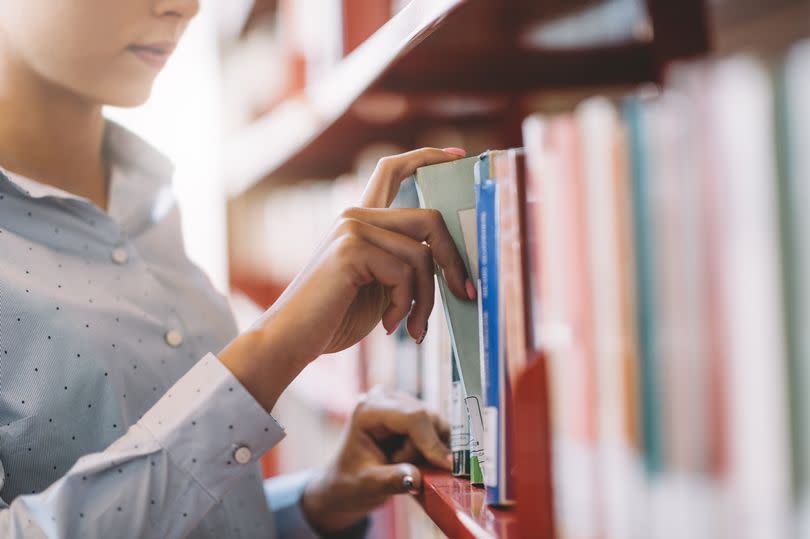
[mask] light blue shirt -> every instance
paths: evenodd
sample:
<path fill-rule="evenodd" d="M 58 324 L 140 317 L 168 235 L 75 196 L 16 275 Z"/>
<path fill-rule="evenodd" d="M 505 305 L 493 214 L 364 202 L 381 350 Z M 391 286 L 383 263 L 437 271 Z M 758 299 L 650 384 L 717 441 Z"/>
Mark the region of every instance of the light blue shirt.
<path fill-rule="evenodd" d="M 302 515 L 298 503 L 303 480 L 281 488 L 275 522 L 265 496 L 273 500 L 273 484 L 263 485 L 256 460 L 284 437 L 284 431 L 213 355 L 237 334 L 227 302 L 184 254 L 178 212 L 170 187 L 171 167 L 156 151 L 119 126 L 108 124 L 104 148 L 113 165 L 107 214 L 87 200 L 31 180 L 0 172 L 0 537 L 69 537 L 92 538 L 129 537 L 315 537 Z"/>

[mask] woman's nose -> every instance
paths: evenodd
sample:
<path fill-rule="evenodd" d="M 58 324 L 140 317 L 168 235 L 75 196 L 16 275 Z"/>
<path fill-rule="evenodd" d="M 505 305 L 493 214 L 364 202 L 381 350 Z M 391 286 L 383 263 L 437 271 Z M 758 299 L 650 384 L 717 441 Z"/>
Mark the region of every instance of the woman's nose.
<path fill-rule="evenodd" d="M 154 13 L 160 16 L 172 16 L 187 20 L 191 19 L 198 13 L 200 6 L 199 0 L 156 0 L 154 3 Z"/>

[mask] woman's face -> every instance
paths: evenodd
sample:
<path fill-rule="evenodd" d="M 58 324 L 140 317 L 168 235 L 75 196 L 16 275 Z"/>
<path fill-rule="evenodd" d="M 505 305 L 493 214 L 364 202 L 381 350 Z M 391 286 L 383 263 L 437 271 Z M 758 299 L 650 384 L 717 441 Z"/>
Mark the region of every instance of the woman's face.
<path fill-rule="evenodd" d="M 119 106 L 137 106 L 148 98 L 154 80 L 190 21 L 199 9 L 198 0 L 0 0 L 0 61 L 7 65 L 0 72 L 13 76 L 17 73 L 31 74 L 95 103 Z"/>

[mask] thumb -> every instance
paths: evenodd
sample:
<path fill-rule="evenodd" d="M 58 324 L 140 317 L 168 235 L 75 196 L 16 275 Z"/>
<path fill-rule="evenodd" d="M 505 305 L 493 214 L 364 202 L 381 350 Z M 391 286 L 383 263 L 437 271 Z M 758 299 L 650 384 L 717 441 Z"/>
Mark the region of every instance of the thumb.
<path fill-rule="evenodd" d="M 421 474 L 418 468 L 412 464 L 404 463 L 398 464 L 375 466 L 368 470 L 368 475 L 373 483 L 373 488 L 377 491 L 379 496 L 388 496 L 405 493 L 418 494 L 421 489 Z"/>

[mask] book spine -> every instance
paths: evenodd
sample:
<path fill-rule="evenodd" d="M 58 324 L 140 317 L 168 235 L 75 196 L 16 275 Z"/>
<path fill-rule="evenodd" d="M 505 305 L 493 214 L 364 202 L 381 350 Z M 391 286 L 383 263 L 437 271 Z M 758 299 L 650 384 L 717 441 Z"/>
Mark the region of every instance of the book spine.
<path fill-rule="evenodd" d="M 470 423 L 470 483 L 475 486 L 484 486 L 483 466 L 485 463 L 485 454 L 483 445 L 484 435 L 483 427 L 484 423 L 483 410 L 482 402 L 478 396 L 466 397 L 465 401 Z"/>
<path fill-rule="evenodd" d="M 810 400 L 805 389 L 810 386 L 810 338 L 806 330 L 810 314 L 810 244 L 807 240 L 807 231 L 810 227 L 810 156 L 806 150 L 810 137 L 810 105 L 806 96 L 810 95 L 810 42 L 806 41 L 791 48 L 784 65 L 777 108 L 779 116 L 781 179 L 785 281 L 788 285 L 785 290 L 786 310 L 788 317 L 790 403 L 791 407 L 791 428 L 793 436 L 793 486 L 796 510 L 796 527 L 799 537 L 810 537 L 810 423 Z"/>
<path fill-rule="evenodd" d="M 721 240 L 720 257 L 724 279 L 721 285 L 721 313 L 728 354 L 729 464 L 727 485 L 730 493 L 729 525 L 733 536 L 743 538 L 786 537 L 790 494 L 788 425 L 785 420 L 787 409 L 786 353 L 782 307 L 778 300 L 781 294 L 775 167 L 775 158 L 769 135 L 773 130 L 772 103 L 773 97 L 766 68 L 752 58 L 736 58 L 718 64 L 710 72 L 709 143 L 716 161 L 710 180 L 715 190 L 723 195 L 722 218 L 719 231 Z"/>
<path fill-rule="evenodd" d="M 470 441 L 469 418 L 464 403 L 464 391 L 455 361 L 453 359 L 452 364 L 451 395 L 449 416 L 450 420 L 450 442 L 453 459 L 453 475 L 460 477 L 470 477 Z"/>
<path fill-rule="evenodd" d="M 480 296 L 481 300 L 482 356 L 485 407 L 484 418 L 484 449 L 487 457 L 483 471 L 487 502 L 491 504 L 500 504 L 504 501 L 500 471 L 503 467 L 504 456 L 501 442 L 501 408 L 503 379 L 500 364 L 502 360 L 499 291 L 497 217 L 497 184 L 489 178 L 484 179 L 482 174 L 481 182 L 478 186 L 478 205 L 477 209 L 478 223 Z M 483 168 L 489 166 L 488 159 L 480 161 L 479 166 Z"/>
<path fill-rule="evenodd" d="M 630 98 L 623 104 L 623 113 L 628 129 L 631 160 L 632 224 L 634 242 L 636 286 L 636 315 L 640 360 L 639 390 L 643 404 L 641 412 L 642 437 L 646 472 L 651 476 L 657 475 L 662 467 L 662 445 L 659 419 L 661 415 L 659 397 L 660 393 L 655 358 L 656 339 L 654 313 L 655 309 L 653 246 L 651 218 L 649 214 L 649 196 L 648 192 L 649 174 L 648 151 L 646 145 L 647 131 L 644 119 L 643 104 L 640 98 Z"/>

